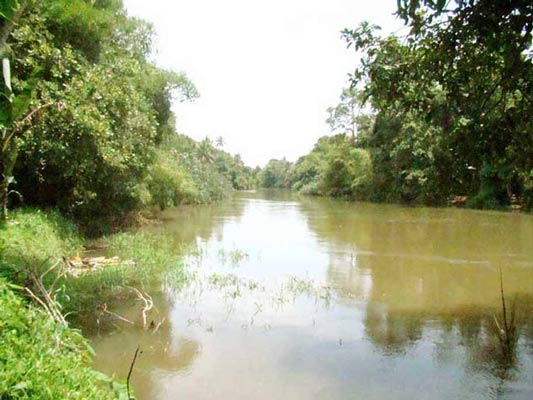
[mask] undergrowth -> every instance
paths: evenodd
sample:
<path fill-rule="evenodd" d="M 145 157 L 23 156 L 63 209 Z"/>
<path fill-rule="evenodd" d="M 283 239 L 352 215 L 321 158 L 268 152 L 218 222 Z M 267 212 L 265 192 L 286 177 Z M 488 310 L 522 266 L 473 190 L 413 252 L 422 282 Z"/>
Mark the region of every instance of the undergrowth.
<path fill-rule="evenodd" d="M 34 304 L 24 288 L 30 289 L 46 303 L 45 299 L 35 286 L 37 280 L 49 292 L 53 302 L 72 326 L 81 327 L 80 323 L 94 316 L 99 308 L 123 296 L 132 296 L 130 287 L 150 289 L 165 271 L 172 271 L 174 279 L 186 279 L 180 264 L 182 248 L 156 234 L 125 232 L 98 239 L 106 245 L 105 256 L 118 256 L 124 263 L 85 270 L 77 274 L 71 274 L 69 260 L 75 257 L 85 257 L 83 250 L 84 239 L 73 224 L 55 211 L 44 211 L 36 209 L 20 209 L 13 213 L 8 223 L 0 227 L 0 323 L 0 399 L 97 399 L 116 398 L 120 393 L 121 385 L 90 369 L 91 349 L 79 331 L 57 323 L 40 307 Z M 19 288 L 13 292 L 8 286 Z"/>
<path fill-rule="evenodd" d="M 0 279 L 0 352 L 0 399 L 31 399 L 35 400 L 46 399 L 117 399 L 125 398 L 125 385 L 113 381 L 90 368 L 92 350 L 79 331 L 61 325 L 49 318 L 43 310 L 27 304 L 20 296 L 21 288 L 12 289 L 14 285 L 8 285 L 5 279 Z"/>

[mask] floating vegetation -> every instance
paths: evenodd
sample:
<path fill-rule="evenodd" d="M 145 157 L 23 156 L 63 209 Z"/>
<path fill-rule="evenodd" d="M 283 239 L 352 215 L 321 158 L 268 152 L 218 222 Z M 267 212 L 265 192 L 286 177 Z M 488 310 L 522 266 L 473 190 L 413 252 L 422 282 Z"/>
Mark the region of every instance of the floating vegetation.
<path fill-rule="evenodd" d="M 267 331 L 272 329 L 272 318 L 284 309 L 293 306 L 300 298 L 311 299 L 317 306 L 329 308 L 332 302 L 333 293 L 331 287 L 323 285 L 308 277 L 289 276 L 280 280 L 270 280 L 260 281 L 241 276 L 235 273 L 226 273 L 218 271 L 207 270 L 202 267 L 198 267 L 195 261 L 191 260 L 186 271 L 187 277 L 186 288 L 180 291 L 173 290 L 171 282 L 167 287 L 173 296 L 178 296 L 195 310 L 200 310 L 204 309 L 203 305 L 208 304 L 215 308 L 222 307 L 221 316 L 225 322 L 232 316 L 243 330 L 248 330 L 255 326 L 262 327 Z M 214 328 L 214 321 L 208 321 L 200 314 L 193 315 L 186 325 L 202 327 L 206 332 L 212 332 Z M 220 257 L 232 255 L 238 260 L 248 256 L 239 251 L 226 252 L 220 251 L 216 254 Z"/>

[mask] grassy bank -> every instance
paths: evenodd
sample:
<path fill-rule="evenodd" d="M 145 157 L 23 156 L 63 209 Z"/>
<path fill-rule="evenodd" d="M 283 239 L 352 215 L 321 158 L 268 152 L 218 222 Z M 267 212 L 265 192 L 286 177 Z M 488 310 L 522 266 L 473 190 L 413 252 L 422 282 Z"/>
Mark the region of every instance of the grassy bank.
<path fill-rule="evenodd" d="M 0 308 L 2 312 L 0 316 L 0 399 L 107 399 L 120 398 L 125 392 L 123 384 L 115 383 L 90 368 L 91 360 L 91 349 L 79 331 L 63 326 L 50 319 L 42 309 L 33 306 L 24 300 L 22 288 L 11 289 L 5 279 L 0 279 Z"/>
<path fill-rule="evenodd" d="M 47 212 L 36 209 L 23 209 L 15 212 L 9 222 L 0 228 L 0 307 L 3 311 L 0 315 L 0 399 L 119 398 L 125 386 L 103 379 L 101 375 L 90 369 L 91 353 L 90 348 L 80 332 L 74 329 L 78 321 L 94 318 L 97 312 L 118 297 L 133 296 L 132 291 L 127 287 L 148 288 L 161 271 L 171 267 L 175 276 L 181 276 L 180 251 L 155 235 L 125 232 L 98 239 L 99 243 L 104 245 L 106 255 L 118 256 L 123 262 L 93 267 L 81 266 L 77 267 L 70 261 L 84 257 L 84 239 L 75 225 L 54 211 Z M 54 309 L 67 319 L 66 325 L 54 314 Z"/>

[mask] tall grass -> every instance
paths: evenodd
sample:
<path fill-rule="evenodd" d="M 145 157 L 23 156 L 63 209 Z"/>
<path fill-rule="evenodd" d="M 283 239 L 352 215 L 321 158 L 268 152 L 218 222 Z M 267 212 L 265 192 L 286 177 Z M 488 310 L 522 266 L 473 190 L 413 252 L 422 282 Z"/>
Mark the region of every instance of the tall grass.
<path fill-rule="evenodd" d="M 64 314 L 68 314 L 74 322 L 78 317 L 86 317 L 100 306 L 116 297 L 127 294 L 123 287 L 130 286 L 149 288 L 157 281 L 164 270 L 173 270 L 174 277 L 183 278 L 181 262 L 181 248 L 156 234 L 128 232 L 124 232 L 99 239 L 107 244 L 106 255 L 119 257 L 127 262 L 117 265 L 104 266 L 79 275 L 64 274 L 64 265 L 47 274 L 43 281 L 44 287 L 50 287 L 53 282 L 57 292 L 57 298 Z M 79 255 L 83 256 L 83 240 L 73 224 L 54 211 L 49 212 L 33 209 L 15 211 L 11 223 L 0 230 L 0 275 L 21 286 L 31 286 L 32 275 L 41 275 L 55 263 Z"/>
<path fill-rule="evenodd" d="M 121 296 L 132 296 L 132 291 L 128 287 L 150 288 L 161 279 L 161 274 L 171 270 L 174 282 L 185 279 L 181 263 L 182 248 L 156 234 L 127 232 L 98 239 L 106 243 L 108 256 L 116 256 L 129 261 L 116 265 L 103 266 L 74 274 L 70 273 L 72 266 L 67 260 L 82 255 L 84 240 L 74 225 L 57 212 L 34 209 L 24 209 L 14 212 L 10 221 L 0 228 L 0 326 L 0 399 L 97 399 L 116 398 L 124 393 L 124 386 L 113 381 L 90 369 L 90 348 L 79 332 L 56 320 L 46 313 L 47 307 L 40 308 L 31 304 L 32 299 L 41 304 L 51 303 L 74 325 L 96 313 L 99 308 Z M 40 293 L 42 298 L 43 290 L 51 299 L 38 299 Z M 18 288 L 15 295 L 8 285 Z"/>
<path fill-rule="evenodd" d="M 124 392 L 125 385 L 114 382 L 90 368 L 91 350 L 88 344 L 79 332 L 61 325 L 49 318 L 43 310 L 29 305 L 19 296 L 14 294 L 20 290 L 7 283 L 5 279 L 0 278 L 0 349 L 0 399 L 30 399 L 34 400 L 73 399 L 95 400 L 118 399 Z"/>
<path fill-rule="evenodd" d="M 161 281 L 163 274 L 172 270 L 176 283 L 185 280 L 181 255 L 184 250 L 180 247 L 176 248 L 168 239 L 156 234 L 133 232 L 124 232 L 100 239 L 109 246 L 104 252 L 109 256 L 118 256 L 128 263 L 104 267 L 99 270 L 88 273 L 80 277 L 67 276 L 63 277 L 64 291 L 59 301 L 64 305 L 64 312 L 71 313 L 73 321 L 78 317 L 86 318 L 95 312 L 99 306 L 117 299 L 134 296 L 128 287 L 135 287 L 150 291 Z"/>

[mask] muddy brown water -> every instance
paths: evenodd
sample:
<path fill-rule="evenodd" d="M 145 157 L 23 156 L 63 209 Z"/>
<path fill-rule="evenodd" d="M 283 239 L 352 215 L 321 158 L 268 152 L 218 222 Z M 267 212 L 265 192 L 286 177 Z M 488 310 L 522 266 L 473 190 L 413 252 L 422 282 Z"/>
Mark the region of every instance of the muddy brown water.
<path fill-rule="evenodd" d="M 95 368 L 125 379 L 134 350 L 139 344 L 143 352 L 133 370 L 131 384 L 140 399 L 533 399 L 533 217 L 528 215 L 453 209 L 414 208 L 347 202 L 296 195 L 282 191 L 239 193 L 235 198 L 213 206 L 184 207 L 166 212 L 163 225 L 150 228 L 164 234 L 172 244 L 194 243 L 199 252 L 185 257 L 191 281 L 187 286 L 174 287 L 172 274 L 161 277 L 161 287 L 151 291 L 158 312 L 152 311 L 149 318 L 162 323 L 155 333 L 117 322 L 117 329 L 96 333 L 91 340 L 96 353 Z M 511 354 L 503 356 L 497 333 L 495 318 L 501 322 L 500 268 L 509 309 L 515 307 L 518 338 Z M 140 303 L 131 299 L 114 309 L 122 315 L 139 320 Z"/>

